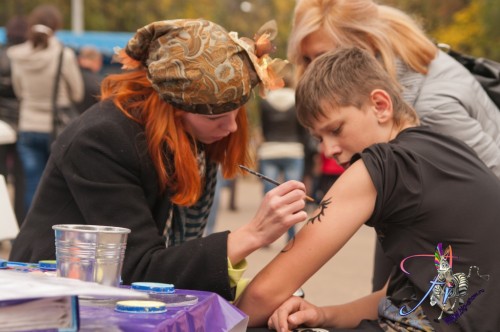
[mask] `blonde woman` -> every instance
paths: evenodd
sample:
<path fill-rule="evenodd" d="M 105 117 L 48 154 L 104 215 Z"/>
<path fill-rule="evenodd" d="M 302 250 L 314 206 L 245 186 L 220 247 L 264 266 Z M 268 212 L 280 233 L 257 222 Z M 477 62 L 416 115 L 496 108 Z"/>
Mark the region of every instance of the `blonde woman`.
<path fill-rule="evenodd" d="M 12 84 L 17 98 L 20 102 L 19 113 L 17 150 L 22 164 L 25 178 L 24 207 L 26 214 L 31 206 L 31 204 L 36 190 L 49 157 L 53 130 L 53 116 L 52 99 L 55 87 L 55 80 L 61 52 L 63 52 L 58 92 L 55 103 L 60 107 L 68 107 L 72 101 L 77 102 L 83 98 L 84 89 L 82 76 L 73 50 L 62 46 L 55 33 L 63 27 L 63 18 L 61 12 L 56 6 L 49 4 L 43 4 L 34 8 L 28 18 L 29 27 L 27 41 L 9 48 L 7 52 L 12 64 Z"/>
<path fill-rule="evenodd" d="M 422 123 L 443 133 L 457 137 L 473 148 L 479 156 L 496 175 L 500 177 L 500 112 L 470 73 L 451 57 L 440 51 L 411 17 L 399 10 L 391 7 L 377 4 L 371 0 L 300 0 L 295 9 L 293 26 L 289 42 L 288 57 L 296 65 L 299 77 L 311 61 L 321 54 L 339 47 L 356 46 L 368 51 L 377 57 L 391 76 L 396 78 L 404 88 L 403 96 L 416 110 Z"/>

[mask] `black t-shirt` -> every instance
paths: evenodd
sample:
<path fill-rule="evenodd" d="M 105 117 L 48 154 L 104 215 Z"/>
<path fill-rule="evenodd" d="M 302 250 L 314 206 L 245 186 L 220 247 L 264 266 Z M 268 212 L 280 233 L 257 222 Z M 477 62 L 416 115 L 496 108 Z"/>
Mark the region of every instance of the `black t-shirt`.
<path fill-rule="evenodd" d="M 382 303 L 378 310 L 383 324 L 410 325 L 425 329 L 426 324 L 437 330 L 500 331 L 500 283 L 500 247 L 497 243 L 500 239 L 500 181 L 475 154 L 473 150 L 458 140 L 435 132 L 426 127 L 415 127 L 403 131 L 390 143 L 373 145 L 353 157 L 353 162 L 360 158 L 364 161 L 377 191 L 377 197 L 374 212 L 366 224 L 375 227 L 385 253 L 398 268 L 391 278 L 388 291 L 388 302 Z M 446 306 L 443 314 L 440 304 L 454 305 L 453 309 Z M 434 279 L 445 284 L 431 284 Z M 450 246 L 451 254 L 445 252 Z M 415 308 L 411 315 L 405 314 Z"/>

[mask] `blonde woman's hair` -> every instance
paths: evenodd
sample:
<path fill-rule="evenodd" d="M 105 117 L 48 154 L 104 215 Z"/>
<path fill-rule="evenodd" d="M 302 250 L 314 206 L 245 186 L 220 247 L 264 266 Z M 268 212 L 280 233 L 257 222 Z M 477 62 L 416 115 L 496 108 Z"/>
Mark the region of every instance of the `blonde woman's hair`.
<path fill-rule="evenodd" d="M 357 47 L 343 48 L 342 47 L 322 55 L 312 62 L 297 85 L 296 94 L 296 105 L 298 121 L 306 128 L 313 128 L 315 124 L 327 117 L 329 113 L 343 107 L 353 106 L 362 111 L 368 103 L 373 90 L 380 89 L 386 91 L 391 98 L 393 109 L 393 120 L 396 125 L 407 123 L 417 125 L 419 121 L 416 112 L 410 105 L 406 103 L 401 94 L 401 86 L 396 80 L 392 78 L 377 60 L 369 52 Z"/>
<path fill-rule="evenodd" d="M 321 29 L 326 38 L 330 38 L 337 47 L 348 47 L 357 46 L 374 54 L 382 63 L 384 67 L 392 77 L 396 77 L 396 59 L 399 58 L 413 70 L 423 74 L 427 73 L 429 63 L 434 59 L 437 54 L 438 49 L 421 28 L 410 16 L 395 8 L 382 5 L 378 5 L 371 0 L 298 0 L 294 14 L 293 25 L 288 45 L 288 59 L 297 66 L 297 78 L 300 78 L 308 64 L 302 57 L 302 42 L 310 34 Z"/>

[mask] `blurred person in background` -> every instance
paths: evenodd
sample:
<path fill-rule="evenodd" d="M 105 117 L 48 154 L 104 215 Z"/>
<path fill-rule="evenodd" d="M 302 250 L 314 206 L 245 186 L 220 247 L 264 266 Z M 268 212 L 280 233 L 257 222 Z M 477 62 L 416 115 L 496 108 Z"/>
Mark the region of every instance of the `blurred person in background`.
<path fill-rule="evenodd" d="M 262 140 L 257 149 L 257 159 L 260 173 L 276 181 L 285 181 L 292 180 L 303 181 L 304 171 L 304 151 L 307 138 L 305 129 L 300 124 L 296 116 L 295 105 L 295 92 L 292 86 L 292 73 L 290 72 L 284 77 L 285 85 L 283 88 L 271 91 L 266 98 L 259 101 L 260 129 Z M 266 181 L 262 180 L 264 195 L 275 187 L 275 185 Z M 289 241 L 295 236 L 295 228 L 291 227 L 287 233 Z"/>
<path fill-rule="evenodd" d="M 335 159 L 331 157 L 327 157 L 323 151 L 318 151 L 317 156 L 318 167 L 319 169 L 315 183 L 314 197 L 317 202 L 321 202 L 328 191 L 333 184 L 340 176 L 343 172 L 344 168 L 337 163 Z"/>
<path fill-rule="evenodd" d="M 302 0 L 297 2 L 294 14 L 292 30 L 289 39 L 288 58 L 296 66 L 298 78 L 313 60 L 322 54 L 340 47 L 356 46 L 366 50 L 375 55 L 390 75 L 404 87 L 403 96 L 407 102 L 415 108 L 423 125 L 427 125 L 436 131 L 455 137 L 463 141 L 473 149 L 479 158 L 500 178 L 500 112 L 477 81 L 468 70 L 436 46 L 426 35 L 422 28 L 409 16 L 396 8 L 378 4 L 371 0 Z M 381 248 L 377 241 L 373 289 L 379 289 L 383 287 L 394 264 L 384 259 Z"/>
<path fill-rule="evenodd" d="M 7 55 L 7 49 L 12 46 L 25 42 L 27 38 L 28 22 L 26 18 L 22 16 L 15 16 L 8 21 L 5 27 L 5 37 L 6 43 L 0 46 L 0 121 L 3 121 L 10 129 L 15 138 L 7 144 L 0 144 L 0 174 L 4 175 L 7 183 L 13 185 L 14 193 L 14 209 L 17 221 L 20 224 L 24 218 L 25 214 L 23 202 L 24 184 L 23 170 L 16 147 L 18 125 L 19 119 L 19 102 L 14 92 L 12 82 L 10 60 Z"/>
<path fill-rule="evenodd" d="M 80 114 L 89 108 L 99 100 L 101 82 L 103 78 L 101 71 L 103 66 L 103 55 L 95 46 L 84 46 L 79 49 L 77 58 L 82 74 L 84 85 L 84 96 L 81 102 L 75 104 Z"/>
<path fill-rule="evenodd" d="M 68 106 L 74 101 L 80 101 L 83 97 L 83 82 L 74 51 L 62 45 L 55 35 L 56 31 L 62 28 L 62 14 L 56 6 L 43 4 L 35 7 L 28 17 L 29 25 L 28 40 L 21 44 L 10 47 L 7 52 L 12 64 L 12 81 L 15 94 L 20 102 L 18 139 L 17 148 L 22 163 L 25 179 L 24 202 L 25 213 L 29 210 L 36 190 L 49 156 L 53 130 L 53 105 L 52 100 L 55 84 L 55 80 L 61 52 L 63 48 L 61 75 L 56 103 L 61 106 Z"/>

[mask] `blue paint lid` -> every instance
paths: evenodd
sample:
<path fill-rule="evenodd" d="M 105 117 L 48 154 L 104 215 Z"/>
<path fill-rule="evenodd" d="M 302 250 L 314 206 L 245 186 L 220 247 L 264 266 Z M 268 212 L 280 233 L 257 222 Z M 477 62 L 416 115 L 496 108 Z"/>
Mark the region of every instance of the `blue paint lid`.
<path fill-rule="evenodd" d="M 56 260 L 42 260 L 38 262 L 38 265 L 41 270 L 54 271 L 57 269 L 57 265 Z"/>
<path fill-rule="evenodd" d="M 147 314 L 158 313 L 163 313 L 167 311 L 165 303 L 158 301 L 153 301 L 131 300 L 127 300 L 125 301 L 118 301 L 115 306 L 115 311 L 119 312 L 128 313 L 143 313 Z"/>
<path fill-rule="evenodd" d="M 0 259 L 0 269 L 8 268 L 7 267 L 7 262 L 9 261 L 2 259 Z"/>
<path fill-rule="evenodd" d="M 162 283 L 148 282 L 134 282 L 130 285 L 132 289 L 144 292 L 155 293 L 160 293 L 165 294 L 173 293 L 175 292 L 175 288 L 173 284 Z"/>

